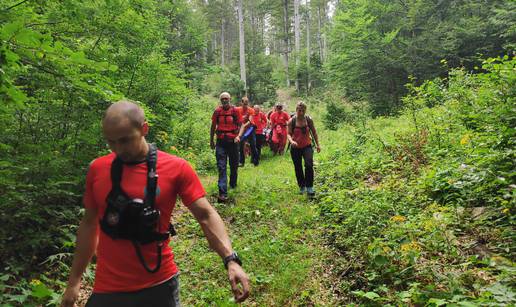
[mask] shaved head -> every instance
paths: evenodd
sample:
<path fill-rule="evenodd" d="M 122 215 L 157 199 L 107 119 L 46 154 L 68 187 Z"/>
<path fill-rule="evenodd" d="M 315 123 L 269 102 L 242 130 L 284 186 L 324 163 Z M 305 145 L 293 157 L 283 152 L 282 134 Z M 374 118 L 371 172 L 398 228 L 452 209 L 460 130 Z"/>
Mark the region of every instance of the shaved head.
<path fill-rule="evenodd" d="M 103 134 L 111 150 L 120 158 L 124 161 L 140 161 L 145 158 L 148 151 L 148 145 L 145 138 L 150 128 L 145 120 L 143 109 L 133 102 L 124 100 L 113 104 L 106 110 L 102 123 Z"/>
<path fill-rule="evenodd" d="M 128 120 L 132 126 L 136 128 L 140 128 L 143 124 L 145 122 L 145 118 L 143 109 L 133 102 L 124 100 L 113 103 L 106 111 L 102 122 L 103 126 L 109 125 L 110 126 L 114 126 L 122 124 L 124 121 Z"/>

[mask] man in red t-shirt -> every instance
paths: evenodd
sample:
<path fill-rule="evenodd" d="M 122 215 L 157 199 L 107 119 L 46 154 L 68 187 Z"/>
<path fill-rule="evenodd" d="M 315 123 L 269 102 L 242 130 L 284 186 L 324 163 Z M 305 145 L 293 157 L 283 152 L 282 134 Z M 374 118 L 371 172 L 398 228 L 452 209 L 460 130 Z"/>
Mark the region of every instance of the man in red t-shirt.
<path fill-rule="evenodd" d="M 258 165 L 258 157 L 256 145 L 255 135 L 255 131 L 253 129 L 248 136 L 239 143 L 239 166 L 243 167 L 245 164 L 245 153 L 244 149 L 247 142 L 249 144 L 251 151 L 251 158 L 252 162 L 255 166 Z M 248 123 L 254 114 L 254 109 L 249 106 L 249 100 L 245 95 L 241 100 L 241 106 L 236 108 L 242 118 L 242 124 L 244 125 Z"/>
<path fill-rule="evenodd" d="M 87 303 L 87 307 L 108 306 L 179 306 L 178 281 L 178 269 L 174 261 L 174 255 L 169 244 L 168 225 L 178 196 L 200 224 L 210 245 L 224 260 L 236 301 L 241 302 L 247 298 L 249 291 L 249 282 L 247 276 L 241 267 L 239 258 L 232 250 L 230 241 L 221 218 L 205 197 L 205 192 L 195 172 L 185 160 L 161 151 L 157 151 L 147 143 L 145 137 L 149 130 L 143 110 L 133 102 L 123 101 L 111 105 L 106 112 L 102 122 L 103 133 L 112 153 L 94 160 L 90 165 L 86 179 L 86 189 L 83 200 L 85 207 L 85 213 L 78 230 L 76 248 L 67 287 L 63 295 L 61 306 L 73 307 L 78 297 L 82 275 L 92 257 L 96 252 L 97 262 L 93 292 Z M 126 204 L 118 202 L 122 195 L 120 188 L 132 204 L 145 199 L 140 206 L 142 214 L 149 206 L 147 196 L 148 178 L 158 178 L 157 183 L 151 191 L 155 191 L 153 208 L 160 212 L 156 216 L 157 227 L 153 230 L 166 236 L 148 243 L 136 243 L 137 239 L 121 239 L 106 231 L 102 223 L 114 205 L 107 200 L 114 193 L 117 205 Z M 108 223 L 122 224 L 128 211 L 119 211 L 124 213 L 107 219 Z M 137 225 L 128 228 L 132 231 L 144 225 L 139 221 L 130 220 Z M 121 166 L 121 174 L 114 171 L 115 160 Z M 156 157 L 155 172 L 150 157 L 154 153 Z"/>
<path fill-rule="evenodd" d="M 263 143 L 264 145 L 265 139 L 264 130 L 267 125 L 268 121 L 266 116 L 261 110 L 260 105 L 254 105 L 253 110 L 254 108 L 254 115 L 251 116 L 249 122 L 243 124 L 238 137 L 238 141 L 243 136 L 245 132 L 250 126 L 254 127 L 253 133 L 247 137 L 251 138 L 254 134 L 256 146 L 256 157 L 253 157 L 253 162 L 256 167 L 259 163 L 261 155 L 261 150 Z"/>
<path fill-rule="evenodd" d="M 287 139 L 287 123 L 290 118 L 289 114 L 283 110 L 283 104 L 277 104 L 275 110 L 270 117 L 271 128 L 273 132 L 272 142 L 276 145 L 276 153 L 281 155 L 283 154 Z"/>

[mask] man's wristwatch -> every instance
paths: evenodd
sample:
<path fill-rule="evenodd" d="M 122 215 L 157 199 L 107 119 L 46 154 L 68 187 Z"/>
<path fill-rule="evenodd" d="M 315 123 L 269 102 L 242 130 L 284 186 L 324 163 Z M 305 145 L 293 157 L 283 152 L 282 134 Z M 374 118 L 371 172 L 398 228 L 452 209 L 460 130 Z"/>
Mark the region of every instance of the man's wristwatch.
<path fill-rule="evenodd" d="M 242 263 L 236 252 L 232 252 L 231 254 L 223 259 L 223 262 L 226 269 L 228 268 L 228 266 L 229 262 L 234 261 L 240 265 L 241 267 Z"/>

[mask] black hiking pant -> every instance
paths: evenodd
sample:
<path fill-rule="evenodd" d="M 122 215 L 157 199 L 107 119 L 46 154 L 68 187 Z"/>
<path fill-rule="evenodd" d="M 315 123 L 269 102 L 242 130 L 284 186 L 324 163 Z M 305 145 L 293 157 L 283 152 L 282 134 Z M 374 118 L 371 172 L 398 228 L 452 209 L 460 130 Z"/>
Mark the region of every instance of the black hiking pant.
<path fill-rule="evenodd" d="M 258 158 L 258 162 L 261 158 L 261 150 L 263 145 L 264 145 L 266 138 L 264 134 L 256 134 L 256 146 Z"/>
<path fill-rule="evenodd" d="M 238 153 L 238 144 L 233 141 L 235 140 L 217 140 L 216 147 L 216 156 L 218 172 L 219 177 L 218 180 L 219 195 L 227 196 L 227 164 L 229 159 L 230 172 L 230 176 L 229 184 L 231 188 L 236 187 L 237 183 L 238 161 L 239 160 Z"/>
<path fill-rule="evenodd" d="M 313 187 L 314 178 L 313 161 L 313 149 L 311 145 L 303 148 L 295 148 L 291 147 L 291 155 L 295 170 L 296 177 L 299 188 L 309 187 Z M 304 160 L 304 173 L 303 170 L 303 158 Z"/>
<path fill-rule="evenodd" d="M 155 286 L 137 291 L 129 292 L 105 293 L 93 293 L 87 301 L 86 307 L 180 307 L 179 292 L 179 284 L 178 275 L 176 275 L 165 282 Z"/>
<path fill-rule="evenodd" d="M 245 165 L 245 150 L 244 152 L 245 143 L 248 142 L 250 146 L 251 150 L 251 161 L 254 165 L 258 165 L 259 161 L 256 144 L 255 131 L 252 131 L 250 135 L 243 141 L 240 142 L 239 147 L 239 159 L 241 165 Z"/>

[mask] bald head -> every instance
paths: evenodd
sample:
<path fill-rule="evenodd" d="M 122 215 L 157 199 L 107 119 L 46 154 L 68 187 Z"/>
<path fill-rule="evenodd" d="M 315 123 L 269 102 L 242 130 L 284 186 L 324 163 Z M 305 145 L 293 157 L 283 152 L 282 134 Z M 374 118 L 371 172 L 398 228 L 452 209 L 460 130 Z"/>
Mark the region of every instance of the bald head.
<path fill-rule="evenodd" d="M 144 112 L 137 104 L 129 101 L 120 101 L 113 104 L 107 109 L 102 122 L 103 134 L 110 148 L 118 157 L 124 161 L 140 161 L 145 158 L 148 151 L 148 146 L 145 138 L 149 129 L 148 125 L 145 121 Z"/>
<path fill-rule="evenodd" d="M 122 100 L 111 105 L 106 111 L 102 122 L 103 126 L 116 126 L 122 124 L 128 120 L 132 127 L 139 128 L 145 123 L 145 118 L 143 109 L 133 102 L 125 100 Z"/>

